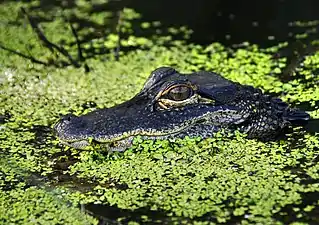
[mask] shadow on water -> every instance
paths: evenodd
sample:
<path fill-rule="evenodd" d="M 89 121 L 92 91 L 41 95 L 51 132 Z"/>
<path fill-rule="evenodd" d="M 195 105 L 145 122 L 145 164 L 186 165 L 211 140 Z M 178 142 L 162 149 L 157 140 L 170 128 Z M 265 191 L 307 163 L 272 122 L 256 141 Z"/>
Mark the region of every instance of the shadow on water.
<path fill-rule="evenodd" d="M 243 42 L 249 42 L 264 47 L 274 46 L 285 41 L 292 43 L 296 42 L 296 34 L 307 34 L 307 38 L 297 41 L 299 45 L 298 49 L 288 46 L 292 51 L 288 55 L 288 64 L 280 78 L 284 82 L 290 80 L 296 68 L 306 55 L 318 50 L 318 48 L 304 47 L 299 46 L 308 45 L 318 37 L 319 25 L 315 23 L 299 26 L 294 22 L 298 21 L 305 22 L 319 20 L 318 12 L 314 9 L 319 8 L 319 2 L 315 0 L 307 0 L 303 1 L 295 0 L 274 0 L 257 2 L 253 0 L 244 1 L 220 0 L 204 0 L 195 2 L 191 0 L 179 1 L 158 0 L 148 4 L 142 1 L 133 0 L 102 1 L 98 2 L 83 1 L 84 7 L 74 0 L 57 1 L 39 0 L 38 4 L 34 4 L 22 10 L 21 18 L 27 17 L 34 30 L 39 30 L 35 27 L 42 22 L 49 22 L 55 19 L 57 8 L 72 11 L 62 17 L 67 25 L 69 23 L 75 40 L 60 40 L 61 43 L 51 43 L 43 39 L 44 33 L 39 38 L 47 47 L 55 49 L 71 60 L 58 60 L 56 63 L 53 59 L 48 62 L 27 55 L 4 46 L 1 47 L 6 50 L 35 62 L 50 66 L 63 67 L 72 65 L 77 68 L 84 66 L 86 73 L 91 70 L 84 60 L 114 51 L 115 59 L 119 58 L 119 50 L 126 52 L 138 48 L 131 46 L 124 47 L 119 45 L 114 49 L 110 49 L 104 46 L 102 39 L 111 34 L 116 34 L 121 38 L 128 38 L 132 33 L 119 31 L 123 22 L 126 18 L 121 14 L 124 8 L 132 8 L 142 15 L 142 18 L 130 20 L 135 37 L 145 37 L 151 39 L 158 35 L 159 29 L 161 35 L 169 35 L 176 39 L 184 39 L 184 33 L 172 34 L 168 28 L 186 26 L 194 31 L 186 41 L 199 44 L 209 44 L 213 42 L 219 42 L 225 45 L 234 47 Z M 78 46 L 78 57 L 75 58 L 60 46 L 68 42 L 70 46 Z M 141 22 L 159 21 L 161 25 L 150 29 L 141 29 Z M 103 22 L 98 23 L 90 16 L 103 12 L 107 12 Z M 92 44 L 93 39 L 97 40 L 100 44 Z M 82 31 L 86 31 L 80 37 L 76 35 Z M 85 49 L 79 46 L 86 44 Z M 13 0 L 4 0 L 8 2 Z M 299 52 L 296 56 L 295 52 Z"/>
<path fill-rule="evenodd" d="M 187 217 L 179 216 L 170 216 L 171 212 L 167 211 L 159 210 L 151 210 L 151 207 L 142 207 L 136 210 L 128 210 L 120 209 L 116 207 L 107 205 L 97 204 L 89 204 L 83 205 L 80 208 L 89 214 L 99 219 L 99 225 L 114 224 L 127 224 L 132 221 L 136 222 L 140 224 L 150 225 L 155 224 L 191 224 L 195 221 L 202 222 L 208 222 L 218 224 L 216 217 L 212 213 L 208 213 L 200 217 L 197 217 L 192 219 Z M 232 218 L 227 221 L 227 225 L 236 224 L 244 218 L 244 216 L 232 216 Z"/>
<path fill-rule="evenodd" d="M 10 113 L 6 112 L 5 114 L 1 115 L 0 116 L 0 124 L 4 124 L 5 123 L 9 120 L 11 116 Z"/>
<path fill-rule="evenodd" d="M 192 41 L 202 44 L 210 43 L 214 41 L 222 42 L 224 44 L 229 45 L 239 43 L 246 41 L 264 46 L 273 45 L 284 40 L 287 40 L 292 37 L 294 33 L 300 31 L 300 29 L 293 28 L 290 23 L 294 21 L 307 21 L 319 19 L 317 8 L 319 8 L 319 2 L 314 0 L 307 0 L 303 1 L 293 0 L 281 0 L 259 1 L 250 0 L 246 1 L 219 0 L 211 1 L 213 0 L 194 1 L 190 0 L 182 1 L 173 1 L 167 0 L 155 1 L 150 4 L 146 4 L 141 1 L 136 1 L 132 0 L 128 2 L 128 6 L 133 8 L 142 13 L 144 19 L 152 21 L 157 20 L 161 21 L 165 27 L 173 26 L 186 25 L 195 31 L 192 36 Z"/>
<path fill-rule="evenodd" d="M 312 134 L 319 133 L 319 119 L 313 119 L 309 121 L 304 127 L 304 128 L 308 134 L 309 133 Z"/>
<path fill-rule="evenodd" d="M 177 224 L 190 224 L 195 221 L 218 223 L 214 215 L 208 213 L 202 216 L 191 219 L 186 217 L 169 216 L 170 212 L 158 210 L 155 211 L 150 209 L 150 207 L 143 207 L 136 210 L 129 210 L 119 209 L 118 207 L 100 204 L 89 204 L 85 205 L 81 205 L 81 209 L 99 220 L 99 225 L 114 224 L 127 224 L 134 221 L 140 224 Z M 319 224 L 319 208 L 317 207 L 309 212 L 302 211 L 302 218 L 294 209 L 297 205 L 290 204 L 282 208 L 279 212 L 274 214 L 273 218 L 286 224 L 289 224 L 294 222 L 298 222 L 310 224 Z M 315 192 L 301 194 L 302 204 L 297 207 L 305 208 L 310 205 L 316 204 L 319 197 L 319 193 Z M 245 217 L 245 215 L 241 216 L 233 216 L 227 221 L 227 224 L 239 224 Z"/>
<path fill-rule="evenodd" d="M 314 224 L 319 224 L 319 217 L 318 219 L 319 211 L 319 207 L 314 208 L 314 209 L 309 212 L 292 213 L 290 212 L 294 212 L 295 205 L 287 205 L 282 209 L 280 213 L 275 214 L 274 216 L 277 220 L 281 221 L 285 224 L 289 224 L 298 222 L 306 224 L 311 224 L 316 225 Z M 319 198 L 319 193 L 315 192 L 311 192 L 309 193 L 304 193 L 302 196 L 302 203 L 301 208 L 304 208 L 310 205 L 316 204 Z"/>
<path fill-rule="evenodd" d="M 147 4 L 143 1 L 135 0 L 114 0 L 96 3 L 89 2 L 90 6 L 89 15 L 105 11 L 116 13 L 125 7 L 132 8 L 142 15 L 142 21 L 160 21 L 163 28 L 173 27 L 186 26 L 194 31 L 189 41 L 193 43 L 206 44 L 213 42 L 220 42 L 226 45 L 232 45 L 248 41 L 249 42 L 258 44 L 263 47 L 272 46 L 284 41 L 289 41 L 293 40 L 295 35 L 299 33 L 308 32 L 311 40 L 318 36 L 319 25 L 310 28 L 316 30 L 316 32 L 310 32 L 309 27 L 295 27 L 294 21 L 313 21 L 319 19 L 318 9 L 319 7 L 319 2 L 315 0 L 281 0 L 259 1 L 249 0 L 243 1 L 221 0 L 203 0 L 199 1 L 187 0 L 179 0 L 175 1 L 165 0 L 152 1 L 152 4 Z M 92 39 L 92 37 L 104 36 L 109 29 L 116 29 L 116 17 L 114 22 L 100 25 L 89 18 L 80 18 L 73 14 L 69 21 L 78 23 L 80 27 L 90 27 L 96 29 L 86 39 Z M 65 9 L 72 9 L 78 7 L 75 0 L 56 1 L 39 0 L 39 5 L 29 7 L 29 11 L 40 9 L 45 12 L 52 10 L 57 7 Z M 142 30 L 139 23 L 133 25 L 135 34 L 140 36 L 149 37 L 156 34 L 156 29 L 149 31 Z M 41 18 L 46 21 L 49 18 Z"/>
<path fill-rule="evenodd" d="M 88 204 L 83 206 L 82 204 L 81 209 L 99 219 L 99 225 L 114 224 L 126 224 L 133 221 L 144 224 L 172 224 L 172 219 L 166 215 L 168 214 L 158 210 L 156 211 L 152 210 L 148 207 L 139 208 L 138 210 L 128 210 L 120 209 L 116 207 L 112 206 L 97 204 Z M 173 220 L 178 221 L 186 220 L 183 218 L 176 218 Z"/>

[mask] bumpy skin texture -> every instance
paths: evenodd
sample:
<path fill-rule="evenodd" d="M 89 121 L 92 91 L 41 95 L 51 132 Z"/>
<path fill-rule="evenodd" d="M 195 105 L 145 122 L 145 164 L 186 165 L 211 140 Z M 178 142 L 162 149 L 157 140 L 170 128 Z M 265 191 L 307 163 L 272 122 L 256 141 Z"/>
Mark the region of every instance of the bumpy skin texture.
<path fill-rule="evenodd" d="M 111 108 L 100 109 L 79 117 L 72 115 L 68 115 L 63 118 L 55 125 L 54 129 L 61 142 L 72 147 L 84 149 L 94 142 L 104 143 L 112 150 L 122 150 L 131 145 L 133 137 L 137 136 L 154 139 L 172 138 L 188 136 L 193 137 L 199 136 L 204 137 L 212 136 L 214 132 L 224 128 L 232 131 L 238 129 L 246 133 L 251 138 L 269 139 L 274 137 L 284 128 L 296 121 L 304 121 L 309 119 L 309 114 L 297 109 L 292 109 L 285 103 L 279 99 L 265 95 L 258 89 L 230 81 L 213 72 L 197 72 L 190 74 L 182 74 L 169 67 L 160 67 L 152 72 L 140 93 L 128 101 Z"/>

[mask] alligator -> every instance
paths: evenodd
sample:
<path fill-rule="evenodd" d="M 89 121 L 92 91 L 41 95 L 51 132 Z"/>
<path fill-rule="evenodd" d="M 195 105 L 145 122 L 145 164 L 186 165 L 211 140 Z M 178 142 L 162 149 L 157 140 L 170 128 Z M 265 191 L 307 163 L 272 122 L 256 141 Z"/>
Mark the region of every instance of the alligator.
<path fill-rule="evenodd" d="M 212 137 L 217 131 L 224 130 L 233 131 L 238 130 L 246 134 L 247 138 L 255 138 L 263 140 L 273 139 L 291 124 L 309 120 L 309 114 L 301 110 L 289 107 L 289 105 L 278 98 L 263 94 L 261 90 L 247 85 L 243 85 L 229 80 L 213 72 L 200 71 L 189 74 L 183 74 L 170 67 L 160 67 L 153 71 L 140 92 L 133 98 L 123 103 L 110 108 L 98 109 L 82 116 L 66 115 L 55 124 L 54 129 L 57 136 L 61 143 L 79 149 L 86 149 L 93 144 L 98 143 L 105 145 L 112 151 L 122 151 L 132 145 L 133 138 L 137 136 L 147 139 L 159 139 L 191 137 Z"/>

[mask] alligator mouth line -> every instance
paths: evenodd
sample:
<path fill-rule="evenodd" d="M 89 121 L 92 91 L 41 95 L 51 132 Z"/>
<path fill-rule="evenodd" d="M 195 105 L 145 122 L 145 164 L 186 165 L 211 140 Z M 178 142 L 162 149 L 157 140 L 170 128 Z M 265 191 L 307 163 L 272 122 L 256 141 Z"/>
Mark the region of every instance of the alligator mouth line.
<path fill-rule="evenodd" d="M 204 124 L 214 126 L 222 126 L 222 124 L 216 122 L 218 120 L 214 120 L 214 118 L 218 118 L 221 114 L 232 114 L 234 110 L 227 110 L 222 107 L 220 109 L 213 112 L 207 112 L 203 114 L 198 117 L 188 121 L 185 121 L 181 124 L 175 126 L 169 130 L 159 130 L 151 129 L 147 130 L 137 129 L 119 134 L 111 135 L 113 136 L 94 137 L 85 138 L 76 140 L 77 139 L 69 140 L 59 138 L 61 143 L 72 147 L 85 150 L 88 149 L 95 149 L 99 145 L 105 147 L 110 148 L 116 151 L 122 151 L 126 148 L 130 147 L 134 138 L 138 136 L 145 137 L 148 139 L 163 139 L 171 137 L 189 129 L 196 126 L 196 124 Z M 242 120 L 238 120 L 237 123 L 243 122 Z"/>
<path fill-rule="evenodd" d="M 183 129 L 178 129 L 173 132 L 167 133 L 161 133 L 158 131 L 155 133 L 141 132 L 137 132 L 132 134 L 126 134 L 119 136 L 116 137 L 112 139 L 95 139 L 91 138 L 78 140 L 66 140 L 60 139 L 60 143 L 65 145 L 79 149 L 86 150 L 90 150 L 94 149 L 98 146 L 106 147 L 110 149 L 113 149 L 113 151 L 122 151 L 126 148 L 130 147 L 134 138 L 139 136 L 143 137 L 147 137 L 149 139 L 163 139 L 167 137 L 172 136 L 181 132 L 188 129 L 190 127 L 186 127 Z"/>
<path fill-rule="evenodd" d="M 197 123 L 203 122 L 206 119 L 202 118 L 194 121 L 187 121 L 182 125 L 173 127 L 176 129 L 160 131 L 158 130 L 144 130 L 138 129 L 128 132 L 124 132 L 124 133 L 107 137 L 97 138 L 86 138 L 75 140 L 77 139 L 69 140 L 60 138 L 60 143 L 63 144 L 80 149 L 84 149 L 90 146 L 95 146 L 99 144 L 102 145 L 113 146 L 121 145 L 126 142 L 131 142 L 133 138 L 139 136 L 146 137 L 152 139 L 152 137 L 159 139 L 159 137 L 166 138 L 164 137 L 172 136 L 186 130 L 191 127 Z M 207 113 L 204 115 L 211 114 Z"/>

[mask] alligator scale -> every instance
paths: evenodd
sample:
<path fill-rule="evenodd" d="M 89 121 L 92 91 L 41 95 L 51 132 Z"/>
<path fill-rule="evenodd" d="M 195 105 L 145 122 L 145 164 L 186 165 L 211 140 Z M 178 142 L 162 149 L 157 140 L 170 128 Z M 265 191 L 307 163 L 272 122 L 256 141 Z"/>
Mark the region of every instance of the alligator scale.
<path fill-rule="evenodd" d="M 291 108 L 282 100 L 265 95 L 258 89 L 230 81 L 213 72 L 197 72 L 189 74 L 182 74 L 170 67 L 160 67 L 151 73 L 142 90 L 130 100 L 114 107 L 97 110 L 81 116 L 68 115 L 64 117 L 55 125 L 54 129 L 60 141 L 64 144 L 80 149 L 84 149 L 94 143 L 102 143 L 107 145 L 111 150 L 120 151 L 130 146 L 135 135 L 150 139 L 176 138 L 188 136 L 193 137 L 209 137 L 219 130 L 223 129 L 230 130 L 239 130 L 247 134 L 248 138 L 270 139 L 276 136 L 282 129 L 295 122 L 308 120 L 309 116 L 306 112 Z"/>

